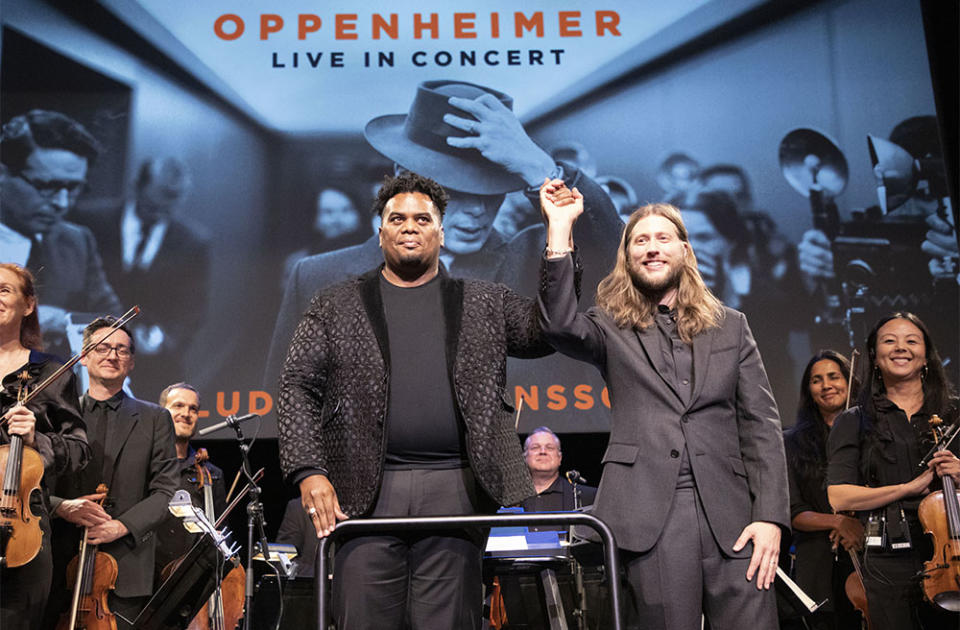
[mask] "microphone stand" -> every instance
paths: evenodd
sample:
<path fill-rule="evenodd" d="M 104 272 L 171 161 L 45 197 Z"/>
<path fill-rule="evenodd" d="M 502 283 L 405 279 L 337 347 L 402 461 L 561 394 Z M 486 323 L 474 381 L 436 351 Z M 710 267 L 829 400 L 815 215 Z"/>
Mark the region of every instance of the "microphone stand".
<path fill-rule="evenodd" d="M 245 440 L 238 422 L 229 424 L 236 433 L 237 441 L 242 459 L 242 470 L 246 479 L 249 496 L 249 501 L 247 507 L 247 549 L 245 595 L 245 606 L 243 626 L 244 630 L 252 630 L 254 603 L 253 604 L 254 586 L 253 558 L 254 554 L 254 536 L 256 532 L 259 539 L 258 543 L 265 558 L 269 561 L 269 549 L 265 533 L 265 524 L 263 516 L 263 506 L 260 500 L 261 490 L 253 478 L 249 458 L 250 445 Z"/>
<path fill-rule="evenodd" d="M 577 619 L 578 630 L 587 630 L 587 602 L 585 590 L 583 582 L 583 573 L 581 564 L 571 554 L 571 559 L 573 563 L 573 567 L 574 584 L 578 602 L 577 609 L 573 612 Z M 579 512 L 582 508 L 582 494 L 576 477 L 570 481 L 573 487 L 574 509 Z M 572 544 L 574 532 L 572 526 L 568 535 L 568 542 Z"/>

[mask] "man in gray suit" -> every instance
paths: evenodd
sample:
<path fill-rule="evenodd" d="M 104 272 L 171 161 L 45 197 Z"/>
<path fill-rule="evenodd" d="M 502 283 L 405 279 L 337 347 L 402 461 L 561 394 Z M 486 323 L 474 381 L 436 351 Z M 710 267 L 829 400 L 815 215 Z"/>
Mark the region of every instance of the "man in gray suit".
<path fill-rule="evenodd" d="M 697 630 L 704 614 L 713 630 L 777 627 L 776 604 L 769 587 L 775 577 L 781 529 L 789 527 L 787 479 L 779 416 L 758 351 L 743 314 L 723 306 L 704 285 L 678 209 L 664 203 L 645 206 L 633 213 L 622 237 L 614 270 L 599 284 L 596 307 L 578 314 L 574 288 L 573 225 L 582 210 L 582 196 L 555 179 L 541 187 L 541 205 L 548 219 L 547 244 L 540 295 L 542 324 L 549 339 L 559 351 L 597 366 L 606 380 L 612 402 L 611 431 L 593 514 L 610 524 L 622 549 L 639 626 L 650 629 Z"/>

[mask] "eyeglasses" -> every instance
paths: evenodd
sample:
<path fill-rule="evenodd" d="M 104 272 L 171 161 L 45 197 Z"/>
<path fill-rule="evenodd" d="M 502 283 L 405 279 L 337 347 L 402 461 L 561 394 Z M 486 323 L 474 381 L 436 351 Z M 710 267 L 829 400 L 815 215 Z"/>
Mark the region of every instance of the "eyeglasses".
<path fill-rule="evenodd" d="M 43 197 L 49 199 L 56 196 L 61 190 L 65 190 L 70 198 L 75 198 L 85 189 L 87 185 L 85 181 L 70 180 L 50 180 L 42 181 L 32 179 L 20 173 L 18 177 L 29 184 Z"/>
<path fill-rule="evenodd" d="M 107 357 L 111 352 L 115 351 L 118 358 L 123 359 L 129 358 L 132 354 L 130 347 L 125 345 L 119 345 L 113 346 L 106 344 L 100 344 L 91 351 L 101 357 Z"/>

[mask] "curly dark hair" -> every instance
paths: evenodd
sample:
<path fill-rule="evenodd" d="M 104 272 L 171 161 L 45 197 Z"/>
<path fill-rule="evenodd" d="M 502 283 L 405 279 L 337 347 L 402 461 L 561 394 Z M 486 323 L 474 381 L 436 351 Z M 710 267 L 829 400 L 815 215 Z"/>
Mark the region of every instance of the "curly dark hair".
<path fill-rule="evenodd" d="M 429 178 L 409 171 L 406 171 L 398 175 L 385 177 L 371 211 L 377 216 L 382 216 L 385 207 L 392 198 L 402 193 L 421 193 L 429 197 L 438 211 L 442 220 L 448 200 L 448 196 L 444 189 L 435 181 Z"/>
<path fill-rule="evenodd" d="M 31 153 L 40 148 L 51 148 L 64 149 L 87 159 L 91 165 L 102 151 L 102 146 L 96 139 L 82 124 L 59 112 L 35 109 L 11 119 L 3 126 L 2 140 L 2 162 L 15 173 L 22 171 Z"/>
<path fill-rule="evenodd" d="M 856 389 L 856 381 L 851 382 L 850 363 L 844 356 L 834 350 L 824 349 L 816 353 L 808 362 L 802 376 L 800 387 L 800 396 L 795 425 L 785 436 L 785 444 L 788 461 L 799 477 L 808 478 L 824 475 L 827 462 L 826 451 L 826 442 L 829 430 L 810 392 L 810 379 L 813 366 L 821 360 L 829 360 L 835 362 L 850 387 Z"/>

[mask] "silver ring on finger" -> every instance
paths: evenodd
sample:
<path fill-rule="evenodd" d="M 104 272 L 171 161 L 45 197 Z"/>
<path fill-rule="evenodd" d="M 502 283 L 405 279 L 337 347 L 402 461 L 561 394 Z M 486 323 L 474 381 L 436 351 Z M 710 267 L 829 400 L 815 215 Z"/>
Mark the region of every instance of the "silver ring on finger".
<path fill-rule="evenodd" d="M 310 507 L 307 512 L 311 517 L 316 515 L 317 511 L 315 507 Z"/>

